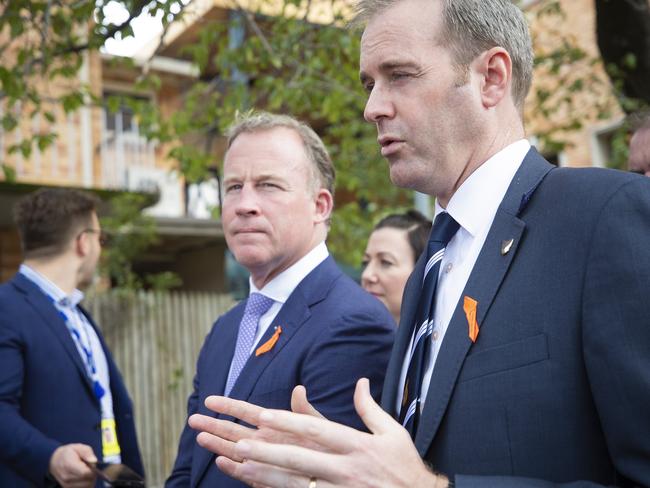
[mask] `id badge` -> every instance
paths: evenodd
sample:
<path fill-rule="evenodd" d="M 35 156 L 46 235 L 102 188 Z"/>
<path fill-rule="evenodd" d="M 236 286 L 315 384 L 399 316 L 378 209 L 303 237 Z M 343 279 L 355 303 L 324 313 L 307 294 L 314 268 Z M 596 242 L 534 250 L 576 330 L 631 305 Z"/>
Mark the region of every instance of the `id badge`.
<path fill-rule="evenodd" d="M 113 456 L 120 455 L 121 451 L 116 432 L 116 424 L 115 419 L 111 418 L 102 419 L 101 423 L 103 459 Z"/>

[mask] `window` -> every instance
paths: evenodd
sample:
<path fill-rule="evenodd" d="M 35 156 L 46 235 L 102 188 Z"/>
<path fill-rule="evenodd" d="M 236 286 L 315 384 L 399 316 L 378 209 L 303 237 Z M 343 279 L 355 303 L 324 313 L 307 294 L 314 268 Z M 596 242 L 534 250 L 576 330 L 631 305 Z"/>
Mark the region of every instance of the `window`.
<path fill-rule="evenodd" d="M 617 149 L 617 144 L 620 139 L 620 132 L 623 125 L 623 120 L 619 120 L 593 130 L 591 136 L 592 165 L 598 167 L 620 168 L 617 162 L 620 158 Z"/>

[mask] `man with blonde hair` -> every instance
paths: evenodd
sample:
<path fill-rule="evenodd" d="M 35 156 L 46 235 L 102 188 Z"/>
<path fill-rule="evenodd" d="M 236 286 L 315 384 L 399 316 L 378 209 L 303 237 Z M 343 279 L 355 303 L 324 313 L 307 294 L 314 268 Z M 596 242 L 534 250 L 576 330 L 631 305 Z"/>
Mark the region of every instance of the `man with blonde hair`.
<path fill-rule="evenodd" d="M 245 116 L 230 129 L 223 171 L 222 223 L 227 243 L 238 262 L 250 271 L 250 296 L 218 319 L 206 339 L 198 360 L 193 392 L 188 401 L 188 415 L 209 413 L 203 402 L 210 395 L 224 395 L 230 398 L 249 401 L 271 408 L 290 409 L 292 389 L 299 384 L 306 386 L 310 403 L 329 419 L 358 428 L 364 427 L 351 402 L 356 381 L 362 377 L 372 377 L 374 397 L 379 397 L 393 337 L 394 323 L 384 306 L 342 273 L 329 255 L 325 242 L 333 205 L 334 168 L 322 141 L 307 125 L 285 115 L 254 113 Z M 215 468 L 213 453 L 196 444 L 196 433 L 188 425 L 182 433 L 176 463 L 166 486 L 234 487 L 243 485 Z"/>

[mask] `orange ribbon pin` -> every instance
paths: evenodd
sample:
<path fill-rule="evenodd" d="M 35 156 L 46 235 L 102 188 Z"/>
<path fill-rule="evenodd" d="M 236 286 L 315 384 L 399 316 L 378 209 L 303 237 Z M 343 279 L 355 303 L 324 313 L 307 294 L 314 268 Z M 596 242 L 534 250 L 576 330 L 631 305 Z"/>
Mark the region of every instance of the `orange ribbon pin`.
<path fill-rule="evenodd" d="M 465 296 L 464 299 L 463 309 L 465 313 L 468 323 L 468 333 L 469 337 L 473 343 L 475 342 L 479 332 L 479 326 L 476 319 L 478 302 L 469 296 Z"/>
<path fill-rule="evenodd" d="M 257 357 L 268 352 L 274 347 L 277 342 L 282 331 L 281 326 L 276 326 L 274 333 L 270 339 L 256 349 L 255 354 Z"/>

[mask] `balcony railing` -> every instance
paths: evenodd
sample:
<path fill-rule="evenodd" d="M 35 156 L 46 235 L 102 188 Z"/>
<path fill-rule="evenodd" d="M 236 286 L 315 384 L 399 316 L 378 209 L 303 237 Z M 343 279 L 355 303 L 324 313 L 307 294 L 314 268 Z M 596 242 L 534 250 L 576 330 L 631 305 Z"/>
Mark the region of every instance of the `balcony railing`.
<path fill-rule="evenodd" d="M 107 125 L 108 113 L 105 109 L 83 108 L 73 113 L 66 114 L 56 106 L 49 110 L 55 114 L 55 122 L 49 122 L 40 113 L 28 119 L 19 105 L 15 111 L 21 123 L 13 130 L 5 133 L 0 126 L 0 162 L 13 168 L 18 181 L 23 182 L 122 190 L 129 190 L 129 169 L 134 168 L 141 172 L 144 168 L 156 168 L 156 142 L 148 140 L 140 134 L 135 120 L 130 119 L 126 131 L 122 123 L 124 114 L 111 112 L 111 128 Z M 27 157 L 20 151 L 9 153 L 10 148 L 38 134 L 48 134 L 53 132 L 57 135 L 53 143 L 42 150 L 35 143 Z M 93 115 L 98 115 L 101 122 L 99 126 L 92 124 Z"/>

